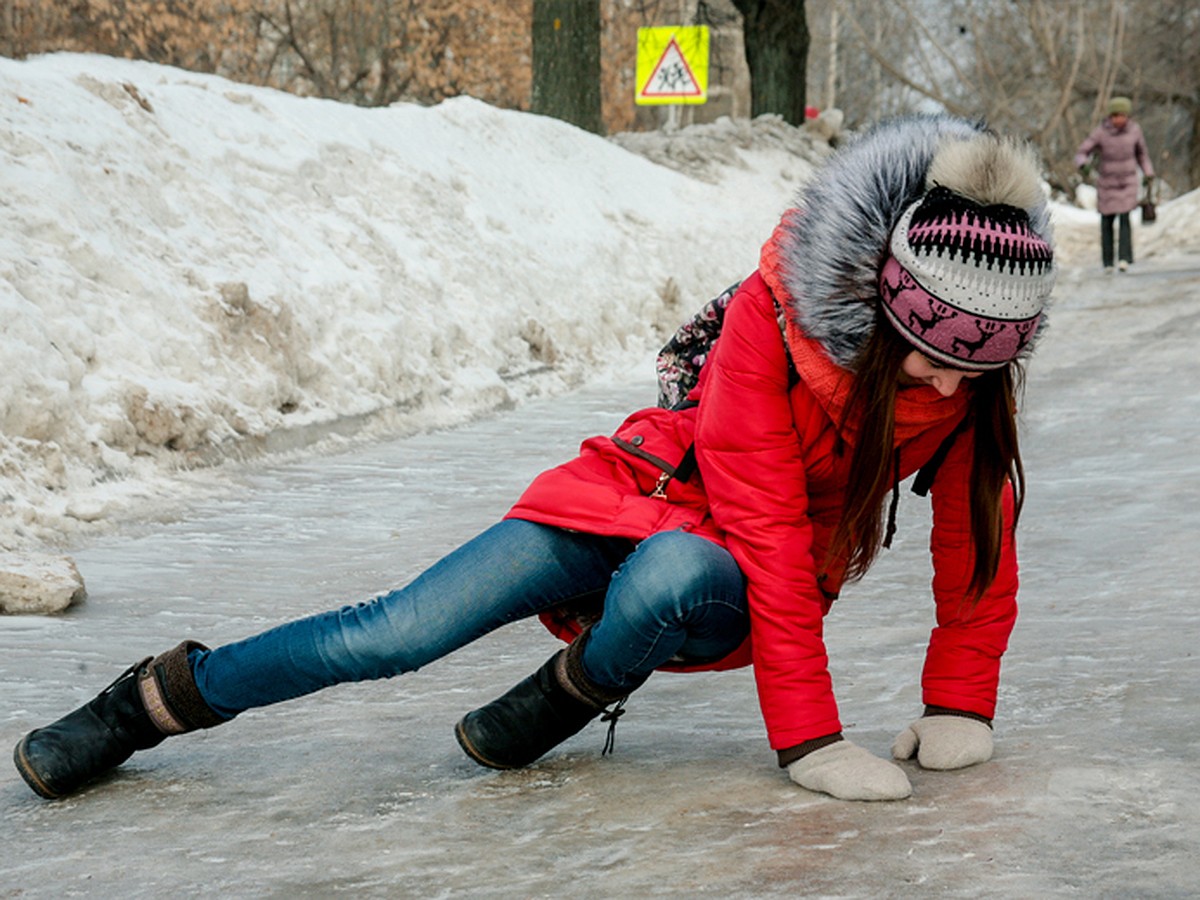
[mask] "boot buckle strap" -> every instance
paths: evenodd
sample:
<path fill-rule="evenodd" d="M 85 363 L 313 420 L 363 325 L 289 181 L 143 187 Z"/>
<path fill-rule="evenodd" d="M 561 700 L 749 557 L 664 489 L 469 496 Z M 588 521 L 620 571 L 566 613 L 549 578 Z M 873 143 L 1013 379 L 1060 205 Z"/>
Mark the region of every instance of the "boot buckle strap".
<path fill-rule="evenodd" d="M 138 671 L 138 688 L 149 717 L 156 727 L 166 735 L 178 735 L 191 730 L 170 709 L 165 700 L 160 683 L 151 668 L 147 666 Z"/>

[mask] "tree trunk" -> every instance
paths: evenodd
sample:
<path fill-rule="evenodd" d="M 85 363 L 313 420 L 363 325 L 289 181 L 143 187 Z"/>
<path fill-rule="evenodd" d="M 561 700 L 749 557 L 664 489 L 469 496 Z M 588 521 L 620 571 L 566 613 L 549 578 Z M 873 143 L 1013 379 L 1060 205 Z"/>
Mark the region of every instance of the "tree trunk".
<path fill-rule="evenodd" d="M 1185 107 L 1191 118 L 1190 139 L 1188 143 L 1189 154 L 1186 174 L 1189 182 L 1178 192 L 1182 193 L 1200 186 L 1200 109 L 1195 105 L 1190 104 Z"/>
<path fill-rule="evenodd" d="M 597 134 L 604 134 L 601 106 L 600 27 L 600 0 L 534 0 L 532 28 L 532 111 L 564 120 Z"/>
<path fill-rule="evenodd" d="M 753 117 L 766 113 L 780 114 L 791 125 L 802 125 L 805 120 L 806 96 L 806 70 L 810 37 L 805 14 L 805 0 L 734 0 L 734 4 L 742 14 L 745 52 L 751 80 L 751 113 Z"/>
<path fill-rule="evenodd" d="M 830 6 L 830 16 L 828 60 L 824 109 L 834 109 L 837 101 L 836 90 L 839 38 L 839 7 L 838 0 L 833 0 Z"/>
<path fill-rule="evenodd" d="M 14 0 L 5 0 L 3 12 L 3 33 L 7 47 L 4 54 L 11 58 L 19 58 L 15 22 Z"/>

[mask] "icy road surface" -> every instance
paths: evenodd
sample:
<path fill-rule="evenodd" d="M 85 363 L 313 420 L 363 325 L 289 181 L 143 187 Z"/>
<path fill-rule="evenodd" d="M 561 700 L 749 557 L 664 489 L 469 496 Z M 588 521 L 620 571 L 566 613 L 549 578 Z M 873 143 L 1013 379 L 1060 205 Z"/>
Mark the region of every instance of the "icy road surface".
<path fill-rule="evenodd" d="M 159 896 L 619 897 L 684 896 L 1184 897 L 1200 884 L 1200 721 L 1200 562 L 1200 257 L 1179 257 L 1141 265 L 1125 278 L 1078 270 L 1064 272 L 1051 330 L 1031 371 L 1025 412 L 1025 456 L 1031 487 L 1022 527 L 1022 613 L 1004 666 L 994 761 L 959 773 L 931 773 L 908 764 L 915 792 L 908 802 L 844 803 L 792 786 L 768 750 L 749 671 L 689 676 L 659 674 L 631 699 L 612 757 L 601 758 L 602 726 L 594 725 L 528 770 L 500 774 L 476 767 L 456 747 L 452 724 L 539 665 L 557 643 L 534 622 L 512 626 L 410 677 L 338 689 L 243 716 L 223 728 L 169 740 L 68 801 L 42 802 L 7 765 L 0 776 L 0 897 Z M 607 430 L 653 395 L 649 369 L 632 380 L 534 404 L 458 430 L 394 441 L 291 464 L 229 470 L 230 489 L 167 526 L 143 526 L 73 549 L 91 599 L 64 616 L 0 619 L 0 741 L 9 749 L 22 734 L 84 702 L 133 661 L 190 637 L 215 645 L 306 613 L 366 598 L 402 582 L 501 515 L 533 473 L 572 454 L 580 438 Z M 920 709 L 918 679 L 933 607 L 927 595 L 927 501 L 904 495 L 898 544 L 861 585 L 845 593 L 826 623 L 832 666 L 848 736 L 879 754 Z"/>

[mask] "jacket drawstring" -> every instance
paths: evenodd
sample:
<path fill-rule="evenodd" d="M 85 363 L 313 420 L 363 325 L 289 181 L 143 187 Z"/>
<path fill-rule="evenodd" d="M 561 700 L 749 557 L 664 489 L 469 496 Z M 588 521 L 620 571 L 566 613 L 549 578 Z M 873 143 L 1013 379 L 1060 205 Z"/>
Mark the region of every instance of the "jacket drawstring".
<path fill-rule="evenodd" d="M 896 531 L 896 521 L 899 502 L 900 489 L 900 452 L 898 448 L 894 451 L 894 462 L 892 495 L 889 507 L 886 529 L 883 544 L 883 548 L 890 548 L 893 537 Z"/>

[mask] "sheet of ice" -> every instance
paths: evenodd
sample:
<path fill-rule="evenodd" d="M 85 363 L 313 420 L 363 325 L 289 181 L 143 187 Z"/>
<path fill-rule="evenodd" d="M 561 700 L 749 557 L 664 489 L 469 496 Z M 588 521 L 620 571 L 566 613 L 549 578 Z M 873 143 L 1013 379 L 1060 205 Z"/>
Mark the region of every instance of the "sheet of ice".
<path fill-rule="evenodd" d="M 243 897 L 539 897 L 543 896 L 886 897 L 1192 896 L 1200 871 L 1194 848 L 1199 829 L 1200 753 L 1194 727 L 1200 712 L 1196 541 L 1200 536 L 1200 375 L 1199 256 L 1147 264 L 1121 279 L 1078 270 L 1063 280 L 1052 329 L 1030 370 L 1024 451 L 1031 486 L 1022 526 L 1022 612 L 1005 662 L 993 762 L 959 773 L 931 773 L 908 766 L 916 794 L 901 804 L 842 803 L 789 784 L 768 750 L 749 672 L 655 677 L 633 697 L 617 732 L 617 754 L 602 759 L 603 728 L 596 724 L 526 771 L 482 771 L 461 754 L 450 731 L 457 718 L 533 670 L 557 645 L 536 623 L 517 623 L 409 677 L 342 688 L 246 715 L 213 731 L 173 739 L 72 799 L 50 804 L 33 796 L 10 768 L 0 772 L 0 885 L 30 898 L 214 893 Z M 279 465 L 249 464 L 229 474 L 229 491 L 194 504 L 184 520 L 92 540 L 74 550 L 92 596 L 67 616 L 0 618 L 0 745 L 84 701 L 131 662 L 187 638 L 219 643 L 399 584 L 495 519 L 532 475 L 653 398 L 648 367 L 642 375 L 527 405 L 469 425 Z M 918 680 L 933 609 L 927 594 L 927 503 L 909 495 L 902 500 L 898 541 L 865 580 L 838 601 L 826 624 L 833 674 L 848 735 L 879 754 L 919 708 Z"/>

